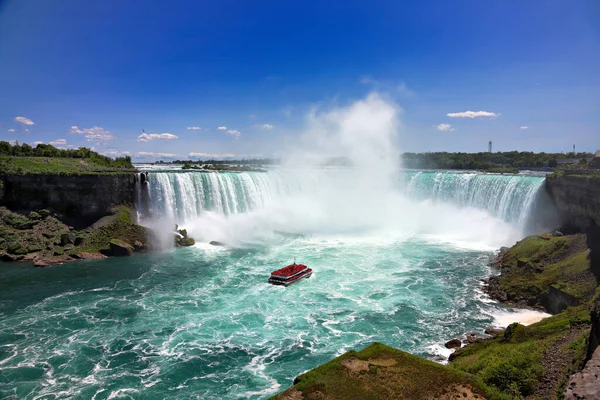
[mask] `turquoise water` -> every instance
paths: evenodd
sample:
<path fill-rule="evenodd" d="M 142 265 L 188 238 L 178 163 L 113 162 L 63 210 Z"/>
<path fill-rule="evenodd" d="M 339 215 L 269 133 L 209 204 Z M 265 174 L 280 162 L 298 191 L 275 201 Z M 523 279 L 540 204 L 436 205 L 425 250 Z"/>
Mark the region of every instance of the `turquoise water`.
<path fill-rule="evenodd" d="M 441 344 L 468 331 L 480 331 L 498 323 L 497 317 L 511 312 L 481 295 L 480 280 L 491 273 L 487 265 L 498 245 L 519 235 L 515 222 L 506 221 L 483 208 L 443 201 L 376 196 L 353 203 L 353 196 L 331 199 L 325 188 L 315 195 L 319 208 L 302 196 L 289 195 L 322 179 L 318 176 L 300 183 L 284 178 L 286 191 L 268 176 L 261 189 L 248 188 L 244 209 L 199 210 L 192 189 L 166 191 L 150 186 L 155 210 L 166 201 L 182 205 L 170 216 L 188 209 L 189 215 L 179 218 L 198 240 L 197 246 L 122 259 L 78 262 L 55 268 L 37 269 L 21 264 L 3 264 L 0 273 L 0 398 L 30 399 L 93 398 L 97 399 L 228 398 L 264 398 L 290 385 L 294 377 L 348 350 L 360 348 L 377 341 L 442 362 L 446 353 Z M 315 269 L 312 278 L 286 288 L 266 284 L 270 271 L 290 263 L 293 257 Z M 289 240 L 271 233 L 273 228 L 302 226 L 307 237 Z M 234 186 L 213 191 L 209 185 L 205 193 L 218 193 L 222 199 L 236 194 Z M 232 244 L 232 248 L 213 247 L 206 243 L 217 238 Z M 160 176 L 169 181 L 196 179 L 199 175 Z M 239 173 L 230 179 L 251 180 Z M 348 189 L 344 181 L 335 191 Z"/>

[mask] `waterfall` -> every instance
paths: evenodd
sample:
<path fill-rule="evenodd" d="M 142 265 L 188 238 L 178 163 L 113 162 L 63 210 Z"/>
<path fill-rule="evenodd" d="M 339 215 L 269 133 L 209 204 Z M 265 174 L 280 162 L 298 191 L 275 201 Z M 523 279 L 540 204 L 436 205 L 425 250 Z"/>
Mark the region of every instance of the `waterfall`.
<path fill-rule="evenodd" d="M 324 176 L 339 176 L 351 174 L 348 170 L 314 170 L 292 173 L 285 173 L 276 170 L 265 173 L 261 172 L 148 172 L 148 207 L 153 216 L 167 217 L 180 223 L 196 218 L 207 211 L 222 215 L 244 213 L 257 208 L 264 207 L 271 199 L 301 194 L 305 195 L 318 192 Z M 521 227 L 528 224 L 544 181 L 542 176 L 484 174 L 471 172 L 427 171 L 401 171 L 398 180 L 398 191 L 417 201 L 428 200 L 453 204 L 463 208 L 467 207 L 483 210 L 496 217 L 510 223 Z"/>
<path fill-rule="evenodd" d="M 403 173 L 403 182 L 408 195 L 419 200 L 428 199 L 456 204 L 461 207 L 470 207 L 485 210 L 494 216 L 523 228 L 532 223 L 533 207 L 546 192 L 540 190 L 545 178 L 540 176 L 487 174 L 471 172 L 427 171 L 412 171 Z"/>

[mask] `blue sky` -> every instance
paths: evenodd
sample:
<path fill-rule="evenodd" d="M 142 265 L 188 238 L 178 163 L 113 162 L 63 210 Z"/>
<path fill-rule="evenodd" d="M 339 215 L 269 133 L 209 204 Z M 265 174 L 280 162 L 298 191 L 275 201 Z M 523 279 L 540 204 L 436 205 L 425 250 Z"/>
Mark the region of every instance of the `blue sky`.
<path fill-rule="evenodd" d="M 502 1 L 251 1 L 183 1 L 153 2 L 130 0 L 81 1 L 77 0 L 0 0 L 0 140 L 55 142 L 60 147 L 86 145 L 111 156 L 128 152 L 136 159 L 189 158 L 189 153 L 227 156 L 275 155 L 302 130 L 308 110 L 319 105 L 346 105 L 376 91 L 402 107 L 401 151 L 486 151 L 488 140 L 493 140 L 496 150 L 569 151 L 575 143 L 579 151 L 600 149 L 600 3 L 594 0 Z"/>

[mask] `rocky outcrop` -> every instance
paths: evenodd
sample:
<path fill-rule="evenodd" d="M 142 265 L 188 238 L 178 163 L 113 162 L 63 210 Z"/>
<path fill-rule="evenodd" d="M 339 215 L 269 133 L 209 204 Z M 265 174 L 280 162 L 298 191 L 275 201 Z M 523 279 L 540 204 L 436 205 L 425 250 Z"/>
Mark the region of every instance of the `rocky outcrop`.
<path fill-rule="evenodd" d="M 114 239 L 109 242 L 110 248 L 108 252 L 111 256 L 121 257 L 122 256 L 129 256 L 133 255 L 134 251 L 134 247 L 118 239 Z"/>
<path fill-rule="evenodd" d="M 553 199 L 560 216 L 563 225 L 581 231 L 585 231 L 590 228 L 596 227 L 600 227 L 600 174 L 594 175 L 556 173 L 548 176 L 545 182 L 547 190 Z"/>
<path fill-rule="evenodd" d="M 593 270 L 590 252 L 587 246 L 587 237 L 583 234 L 565 235 L 557 236 L 550 234 L 528 236 L 510 249 L 498 255 L 491 265 L 500 270 L 500 276 L 493 276 L 488 279 L 485 289 L 492 298 L 510 305 L 520 307 L 526 306 L 546 309 L 549 313 L 558 313 L 570 306 L 575 306 L 590 301 L 594 295 L 597 285 L 596 278 Z"/>
<path fill-rule="evenodd" d="M 0 261 L 6 262 L 23 261 L 31 262 L 35 267 L 45 267 L 62 264 L 70 261 L 82 259 L 99 259 L 108 256 L 128 256 L 136 252 L 142 252 L 147 250 L 148 237 L 149 233 L 144 227 L 135 224 L 131 209 L 124 206 L 113 208 L 112 215 L 104 217 L 86 229 L 78 231 L 62 222 L 57 218 L 44 210 L 35 211 L 25 215 L 9 211 L 5 207 L 0 207 Z"/>
<path fill-rule="evenodd" d="M 565 400 L 594 399 L 600 399 L 600 348 L 597 348 L 592 357 L 586 364 L 583 370 L 571 376 L 566 386 L 564 398 Z"/>
<path fill-rule="evenodd" d="M 136 173 L 113 173 L 111 174 L 77 175 L 8 175 L 3 177 L 0 187 L 0 204 L 14 210 L 52 209 L 62 214 L 64 220 L 71 225 L 83 227 L 88 225 L 101 217 L 109 214 L 114 206 L 123 204 L 134 205 Z"/>
<path fill-rule="evenodd" d="M 545 307 L 547 311 L 553 314 L 556 314 L 564 310 L 568 307 L 572 306 L 576 306 L 580 304 L 580 302 L 578 298 L 565 292 L 560 289 L 552 285 L 548 287 L 548 292 L 547 299 L 542 303 Z"/>

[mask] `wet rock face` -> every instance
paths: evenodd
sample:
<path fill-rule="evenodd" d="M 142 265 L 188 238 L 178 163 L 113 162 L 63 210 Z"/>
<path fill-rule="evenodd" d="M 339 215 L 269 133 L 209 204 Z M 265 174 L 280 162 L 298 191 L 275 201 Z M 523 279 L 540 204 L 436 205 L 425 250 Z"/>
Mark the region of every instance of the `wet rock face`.
<path fill-rule="evenodd" d="M 588 399 L 600 399 L 600 347 L 598 347 L 591 358 L 586 364 L 583 370 L 571 376 L 566 386 L 564 398 L 565 400 Z"/>
<path fill-rule="evenodd" d="M 569 227 L 584 231 L 591 227 L 600 226 L 600 178 L 592 176 L 576 175 L 566 175 L 558 177 L 549 177 L 546 181 L 546 187 L 556 206 L 563 224 Z"/>
<path fill-rule="evenodd" d="M 43 217 L 42 212 L 46 212 L 48 208 L 60 211 L 64 216 L 66 220 L 73 219 L 73 224 L 88 225 L 104 215 L 109 215 L 112 207 L 116 205 L 127 204 L 132 205 L 135 200 L 135 184 L 136 174 L 79 175 L 64 176 L 58 175 L 9 175 L 4 178 L 4 188 L 3 195 L 0 199 L 1 203 L 11 209 L 41 209 L 38 216 Z"/>
<path fill-rule="evenodd" d="M 133 247 L 127 243 L 119 240 L 114 239 L 110 241 L 110 246 L 109 255 L 114 256 L 129 256 L 133 255 L 134 251 Z"/>

